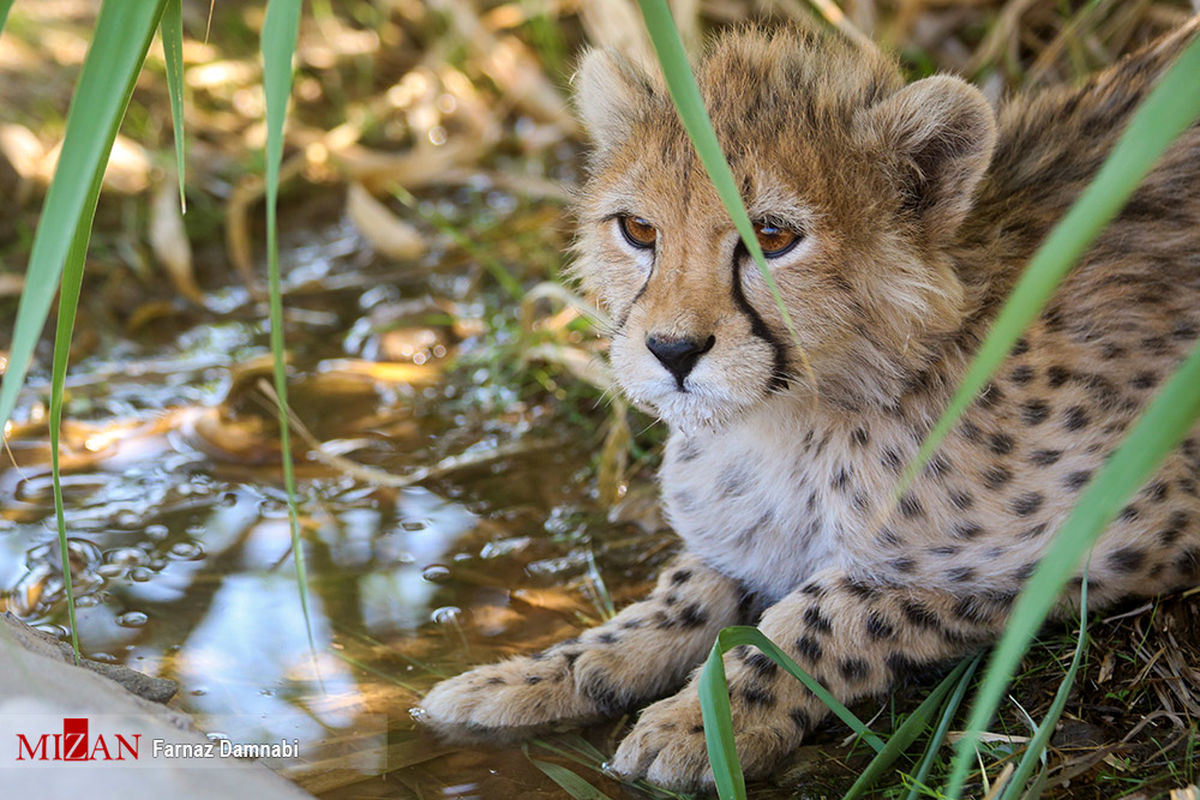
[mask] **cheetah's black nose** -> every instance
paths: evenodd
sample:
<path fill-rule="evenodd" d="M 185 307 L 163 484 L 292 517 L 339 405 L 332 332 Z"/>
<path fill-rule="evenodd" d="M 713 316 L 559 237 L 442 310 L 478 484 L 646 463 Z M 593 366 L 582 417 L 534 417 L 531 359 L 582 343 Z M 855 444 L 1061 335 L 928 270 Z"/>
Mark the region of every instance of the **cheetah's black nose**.
<path fill-rule="evenodd" d="M 651 352 L 676 379 L 681 390 L 684 380 L 702 355 L 712 349 L 715 343 L 715 336 L 710 335 L 706 340 L 689 337 L 676 338 L 651 334 L 646 337 L 646 346 Z"/>

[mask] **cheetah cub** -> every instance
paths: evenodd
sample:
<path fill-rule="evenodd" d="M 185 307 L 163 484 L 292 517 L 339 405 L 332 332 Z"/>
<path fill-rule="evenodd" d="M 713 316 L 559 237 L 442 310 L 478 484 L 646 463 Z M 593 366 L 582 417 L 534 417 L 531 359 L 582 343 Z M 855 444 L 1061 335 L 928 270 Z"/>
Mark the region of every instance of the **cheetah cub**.
<path fill-rule="evenodd" d="M 683 789 L 710 783 L 695 673 L 722 626 L 754 623 L 843 702 L 885 692 L 898 677 L 978 648 L 1000 634 L 1013 600 L 1078 496 L 1200 333 L 1200 126 L 1187 130 L 1069 277 L 914 485 L 889 515 L 885 508 L 898 476 L 943 408 L 998 308 L 1032 254 L 1100 167 L 1134 110 L 1200 25 L 1199 19 L 1083 85 L 1017 96 L 995 113 L 976 88 L 944 74 L 905 85 L 894 59 L 819 32 L 741 30 L 718 39 L 695 67 L 701 90 L 800 342 L 798 347 L 700 165 L 660 79 L 603 50 L 586 54 L 577 76 L 578 106 L 595 144 L 578 214 L 577 277 L 613 314 L 611 362 L 627 396 L 665 421 L 671 430 L 659 479 L 669 521 L 684 541 L 684 553 L 663 571 L 652 594 L 603 625 L 534 655 L 476 669 L 437 685 L 422 702 L 427 722 L 445 735 L 521 734 L 556 720 L 588 720 L 667 696 L 645 709 L 611 761 L 617 773 Z M 1089 596 L 1097 605 L 1200 583 L 1200 426 L 1113 522 L 1091 556 Z M 755 650 L 725 656 L 738 752 L 748 774 L 766 774 L 827 712 L 814 697 Z"/>

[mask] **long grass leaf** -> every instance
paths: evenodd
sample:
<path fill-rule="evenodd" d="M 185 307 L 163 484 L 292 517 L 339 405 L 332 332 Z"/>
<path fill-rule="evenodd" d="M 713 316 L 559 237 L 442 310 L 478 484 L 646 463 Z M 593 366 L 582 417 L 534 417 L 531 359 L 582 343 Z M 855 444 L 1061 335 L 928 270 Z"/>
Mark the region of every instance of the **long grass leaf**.
<path fill-rule="evenodd" d="M 270 344 L 272 349 L 274 386 L 277 399 L 283 474 L 288 500 L 293 554 L 301 603 L 311 650 L 315 653 L 310 616 L 307 573 L 300 533 L 293 463 L 290 442 L 282 296 L 279 258 L 277 210 L 279 177 L 283 150 L 283 131 L 293 78 L 292 62 L 299 31 L 302 0 L 269 0 L 261 36 L 261 46 L 264 64 L 263 78 L 267 128 L 265 176 L 266 229 L 269 281 Z"/>
<path fill-rule="evenodd" d="M 1048 768 L 1044 765 L 1028 789 L 1022 797 L 1022 800 L 1040 800 L 1044 792 L 1048 777 Z"/>
<path fill-rule="evenodd" d="M 530 739 L 523 747 L 525 754 L 529 756 L 528 746 L 538 746 L 591 770 L 609 776 L 606 757 L 588 741 L 577 734 L 559 734 L 552 741 L 541 738 Z M 653 798 L 670 798 L 674 800 L 691 800 L 690 795 L 684 795 L 648 782 L 643 779 L 638 779 L 626 784 L 639 790 L 643 795 Z"/>
<path fill-rule="evenodd" d="M 13 3 L 13 0 L 0 0 L 0 33 L 2 33 L 7 19 L 7 17 Z"/>
<path fill-rule="evenodd" d="M 922 469 L 948 431 L 1052 293 L 1053 289 L 1107 223 L 1115 216 L 1172 141 L 1200 114 L 1200 43 L 1197 38 L 1183 52 L 1141 106 L 1097 176 L 1034 257 L 980 349 L 954 399 L 906 472 L 906 483 Z M 1152 426 L 1169 417 L 1171 410 L 1160 403 L 1170 393 L 1165 389 L 1100 476 L 1090 485 L 1013 610 L 1014 620 L 995 652 L 954 763 L 948 795 L 959 797 L 980 732 L 994 711 L 1020 657 L 1082 555 L 1121 506 L 1109 507 L 1114 497 L 1128 497 L 1172 445 L 1165 440 L 1182 435 L 1177 429 L 1157 430 Z M 1195 402 L 1197 379 L 1190 386 L 1178 383 L 1182 370 L 1170 384 L 1176 402 L 1190 408 Z M 1158 447 L 1149 448 L 1150 437 L 1159 438 Z M 1157 457 L 1147 462 L 1152 450 Z"/>
<path fill-rule="evenodd" d="M 536 746 L 601 774 L 605 774 L 604 769 L 605 758 L 602 754 L 581 750 L 578 746 L 570 745 L 561 748 L 557 743 L 541 738 L 533 738 L 521 746 L 527 757 L 533 758 L 529 755 L 529 746 Z"/>
<path fill-rule="evenodd" d="M 60 468 L 60 451 L 63 389 L 92 223 L 108 157 L 161 12 L 161 2 L 124 3 L 108 1 L 102 5 L 90 47 L 68 115 L 64 145 L 38 225 L 17 320 L 12 353 L 0 395 L 0 426 L 8 419 L 61 276 L 62 282 L 53 358 L 49 424 L 53 494 L 64 591 L 74 659 L 78 662 L 80 653 Z"/>
<path fill-rule="evenodd" d="M 921 789 L 925 784 L 927 776 L 934 763 L 951 724 L 970 686 L 971 681 L 983 657 L 982 652 L 971 659 L 967 670 L 959 679 L 954 691 L 943 710 L 938 726 L 928 744 L 917 771 L 912 778 L 912 786 L 905 800 L 916 800 Z"/>
<path fill-rule="evenodd" d="M 637 0 L 669 91 L 685 129 L 718 195 L 728 212 L 743 242 L 769 287 L 785 325 L 798 347 L 799 337 L 764 257 L 735 181 L 717 138 L 689 63 L 678 31 L 665 0 Z M 805 369 L 811 373 L 806 358 L 802 353 Z"/>
<path fill-rule="evenodd" d="M 182 27 L 181 8 L 181 0 L 166 0 L 160 24 L 160 34 L 164 50 L 166 73 L 173 122 L 175 150 L 177 163 L 177 172 L 181 209 L 186 212 L 185 173 L 186 143 L 184 135 Z"/>
<path fill-rule="evenodd" d="M 1009 625 L 995 650 L 975 702 L 965 735 L 960 740 L 947 795 L 953 798 L 960 795 L 979 736 L 994 712 L 1017 665 L 1069 579 L 1106 526 L 1149 477 L 1162 459 L 1185 437 L 1200 414 L 1200 344 L 1196 345 L 1186 360 L 1137 421 L 1129 435 L 1084 492 L 1016 602 Z"/>
<path fill-rule="evenodd" d="M 719 796 L 724 800 L 745 797 L 744 777 L 738 763 L 722 654 L 733 648 L 744 645 L 755 646 L 793 677 L 801 682 L 840 719 L 859 735 L 878 753 L 885 749 L 885 743 L 823 686 L 808 674 L 757 628 L 746 626 L 731 626 L 720 631 L 702 670 L 698 688 L 707 749 Z"/>
<path fill-rule="evenodd" d="M 1198 117 L 1200 106 L 1200 36 L 1192 41 L 1142 104 L 1097 175 L 1033 257 L 984 340 L 945 412 L 925 439 L 917 455 L 907 467 L 899 488 L 902 492 L 927 464 L 934 452 L 1009 353 L 1019 337 L 1050 298 L 1054 290 L 1102 230 L 1116 216 L 1170 144 Z"/>
<path fill-rule="evenodd" d="M 346 653 L 331 646 L 325 650 L 328 654 L 344 662 L 350 666 L 392 683 L 416 696 L 421 696 L 424 692 L 415 686 L 404 681 L 392 674 L 346 654 Z"/>
<path fill-rule="evenodd" d="M 593 762 L 597 765 L 602 765 L 606 759 L 603 753 L 588 741 L 576 732 L 571 734 L 563 734 L 557 737 L 557 741 L 579 753 Z"/>
<path fill-rule="evenodd" d="M 82 226 L 90 231 L 103 172 L 162 10 L 163 0 L 107 0 L 101 5 L 93 36 L 68 113 L 65 136 L 55 174 L 46 195 L 30 255 L 25 284 L 17 312 L 7 367 L 0 385 L 0 431 L 10 418 L 31 362 L 33 351 L 43 328 L 77 229 Z"/>
<path fill-rule="evenodd" d="M 939 684 L 893 734 L 889 738 L 885 746 L 864 769 L 859 777 L 843 797 L 843 800 L 855 800 L 870 788 L 879 778 L 905 751 L 921 732 L 926 729 L 937 708 L 953 687 L 959 685 L 964 674 L 972 665 L 972 659 L 963 659 Z"/>
<path fill-rule="evenodd" d="M 708 758 L 714 773 L 714 783 L 721 800 L 743 800 L 746 796 L 744 775 L 741 770 L 736 749 L 728 691 L 724 669 L 722 644 L 720 634 L 705 663 L 698 687 Z"/>
<path fill-rule="evenodd" d="M 76 227 L 67 256 L 60 292 L 59 307 L 53 355 L 49 425 L 52 485 L 64 593 L 66 600 L 72 648 L 75 662 L 79 663 L 80 653 L 73 582 L 69 552 L 69 542 L 61 484 L 60 455 L 61 426 L 65 378 L 69 360 L 70 346 L 82 284 L 83 272 L 91 226 L 81 224 Z M 102 169 L 96 176 L 93 189 L 97 192 L 104 173 Z"/>
<path fill-rule="evenodd" d="M 529 757 L 530 761 L 569 795 L 576 800 L 611 800 L 608 796 L 593 786 L 575 772 L 558 764 Z"/>
<path fill-rule="evenodd" d="M 1087 584 L 1086 579 L 1081 587 L 1081 597 L 1080 628 L 1075 649 L 1071 663 L 1050 707 L 1028 744 L 1025 752 L 1010 779 L 1001 800 L 1017 800 L 1032 771 L 1042 757 L 1065 706 L 1087 646 Z"/>

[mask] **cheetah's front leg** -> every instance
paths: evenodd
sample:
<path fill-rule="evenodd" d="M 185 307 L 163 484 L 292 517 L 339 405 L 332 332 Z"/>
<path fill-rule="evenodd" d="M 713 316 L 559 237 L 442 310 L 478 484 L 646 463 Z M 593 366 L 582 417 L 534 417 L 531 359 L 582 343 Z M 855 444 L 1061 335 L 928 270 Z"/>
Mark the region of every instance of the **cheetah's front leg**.
<path fill-rule="evenodd" d="M 855 580 L 836 570 L 827 570 L 765 612 L 758 627 L 843 703 L 886 691 L 894 682 L 922 668 L 967 652 L 998 636 L 1013 596 L 1004 592 L 960 597 L 918 588 L 874 585 Z M 828 711 L 809 691 L 757 650 L 738 648 L 726 654 L 725 663 L 737 750 L 743 770 L 750 775 L 767 775 L 802 738 Z M 643 777 L 661 785 L 686 789 L 713 783 L 707 756 L 697 689 L 699 674 L 678 694 L 649 706 L 619 748 L 613 763 L 615 771 L 630 778 Z"/>
<path fill-rule="evenodd" d="M 658 697 L 678 687 L 691 669 L 705 657 L 721 627 L 739 622 L 742 593 L 737 585 L 693 557 L 685 554 L 664 570 L 649 598 L 629 606 L 607 623 L 537 654 L 478 668 L 436 685 L 422 702 L 423 720 L 444 736 L 459 739 L 525 735 L 540 726 L 559 720 L 581 720 L 611 715 L 638 702 Z"/>

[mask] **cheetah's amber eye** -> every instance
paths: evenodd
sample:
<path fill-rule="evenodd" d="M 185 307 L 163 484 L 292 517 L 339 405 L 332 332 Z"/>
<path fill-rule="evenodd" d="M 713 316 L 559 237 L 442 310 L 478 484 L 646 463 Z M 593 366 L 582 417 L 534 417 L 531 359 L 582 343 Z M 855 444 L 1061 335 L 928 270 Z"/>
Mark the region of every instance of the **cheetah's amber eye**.
<path fill-rule="evenodd" d="M 764 256 L 769 259 L 781 256 L 790 251 L 800 242 L 803 236 L 795 231 L 789 229 L 762 223 L 754 224 L 756 235 Z"/>
<path fill-rule="evenodd" d="M 619 228 L 627 242 L 634 247 L 642 249 L 651 248 L 655 245 L 657 238 L 657 230 L 651 223 L 640 217 L 623 215 L 618 218 Z"/>

